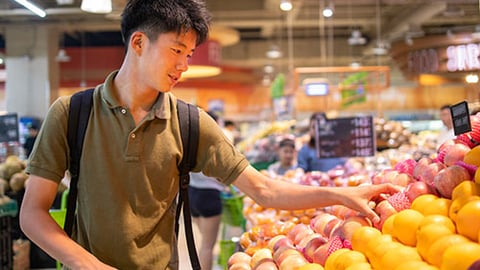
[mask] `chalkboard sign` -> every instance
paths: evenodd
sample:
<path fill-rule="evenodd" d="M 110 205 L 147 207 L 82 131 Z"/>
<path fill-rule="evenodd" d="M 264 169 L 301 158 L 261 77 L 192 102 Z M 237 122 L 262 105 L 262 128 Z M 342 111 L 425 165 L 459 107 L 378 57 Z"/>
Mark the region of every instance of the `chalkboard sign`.
<path fill-rule="evenodd" d="M 464 101 L 451 106 L 450 107 L 450 111 L 455 135 L 459 135 L 468 132 L 472 130 L 471 128 L 470 115 L 468 107 L 468 102 Z"/>
<path fill-rule="evenodd" d="M 317 155 L 321 158 L 352 157 L 366 157 L 375 155 L 376 145 L 374 125 L 372 116 L 353 117 L 329 119 L 318 116 L 315 124 Z"/>
<path fill-rule="evenodd" d="M 0 115 L 0 143 L 9 142 L 18 142 L 19 140 L 19 136 L 18 119 L 17 114 L 7 114 L 5 115 Z"/>

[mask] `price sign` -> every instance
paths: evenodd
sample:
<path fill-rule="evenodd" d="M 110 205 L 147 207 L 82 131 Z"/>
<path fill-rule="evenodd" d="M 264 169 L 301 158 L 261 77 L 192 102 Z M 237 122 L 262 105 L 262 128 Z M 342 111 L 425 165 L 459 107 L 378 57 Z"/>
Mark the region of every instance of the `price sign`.
<path fill-rule="evenodd" d="M 457 104 L 450 106 L 450 110 L 453 124 L 454 132 L 455 135 L 459 135 L 468 132 L 472 130 L 471 128 L 470 115 L 468 107 L 468 102 L 464 101 Z"/>
<path fill-rule="evenodd" d="M 376 148 L 376 137 L 374 133 L 373 117 L 371 116 L 352 117 L 328 119 L 321 116 L 317 118 L 315 127 L 316 133 L 316 139 L 317 155 L 321 158 L 350 157 L 361 157 L 374 156 Z"/>
<path fill-rule="evenodd" d="M 7 114 L 5 115 L 0 115 L 0 143 L 9 142 L 15 142 L 19 141 L 19 136 L 18 119 L 17 114 Z"/>

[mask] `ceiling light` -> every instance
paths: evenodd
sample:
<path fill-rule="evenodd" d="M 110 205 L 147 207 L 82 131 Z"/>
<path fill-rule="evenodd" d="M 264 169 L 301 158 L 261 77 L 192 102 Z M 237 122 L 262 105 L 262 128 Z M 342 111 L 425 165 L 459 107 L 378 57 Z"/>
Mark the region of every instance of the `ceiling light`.
<path fill-rule="evenodd" d="M 290 0 L 281 0 L 280 3 L 280 9 L 283 11 L 291 11 L 293 7 L 293 6 Z"/>
<path fill-rule="evenodd" d="M 282 57 L 282 53 L 277 45 L 272 45 L 270 49 L 266 53 L 267 58 L 273 59 L 277 59 Z"/>
<path fill-rule="evenodd" d="M 60 49 L 58 52 L 58 53 L 55 59 L 56 59 L 57 62 L 69 62 L 71 58 L 72 57 L 68 56 L 65 49 Z"/>
<path fill-rule="evenodd" d="M 60 5 L 70 5 L 74 3 L 74 0 L 57 0 L 57 4 Z"/>
<path fill-rule="evenodd" d="M 112 10 L 112 1 L 110 0 L 82 0 L 81 9 L 82 10 L 86 12 L 93 13 L 110 13 Z"/>
<path fill-rule="evenodd" d="M 324 17 L 329 18 L 333 16 L 334 11 L 334 7 L 332 2 L 330 2 L 328 6 L 327 6 L 323 9 L 322 13 Z"/>
<path fill-rule="evenodd" d="M 28 9 L 40 17 L 42 17 L 42 18 L 46 16 L 46 12 L 42 9 L 38 7 L 30 2 L 26 0 L 16 0 L 14 1 L 22 5 L 26 8 Z"/>
<path fill-rule="evenodd" d="M 366 39 L 364 38 L 359 30 L 353 30 L 351 34 L 351 36 L 348 40 L 348 44 L 353 46 L 356 45 L 362 45 L 366 44 Z"/>
<path fill-rule="evenodd" d="M 478 83 L 479 79 L 478 75 L 474 74 L 470 74 L 466 76 L 465 79 L 467 83 Z"/>

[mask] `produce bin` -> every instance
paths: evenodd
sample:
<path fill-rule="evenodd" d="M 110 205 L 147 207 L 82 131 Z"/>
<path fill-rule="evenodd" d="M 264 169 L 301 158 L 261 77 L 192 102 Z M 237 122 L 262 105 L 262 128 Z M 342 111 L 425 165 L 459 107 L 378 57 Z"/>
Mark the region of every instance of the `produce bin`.
<path fill-rule="evenodd" d="M 0 206 L 0 270 L 9 270 L 13 269 L 13 252 L 12 229 L 12 218 L 16 216 L 18 212 L 18 206 L 16 201 L 12 200 L 1 205 Z"/>

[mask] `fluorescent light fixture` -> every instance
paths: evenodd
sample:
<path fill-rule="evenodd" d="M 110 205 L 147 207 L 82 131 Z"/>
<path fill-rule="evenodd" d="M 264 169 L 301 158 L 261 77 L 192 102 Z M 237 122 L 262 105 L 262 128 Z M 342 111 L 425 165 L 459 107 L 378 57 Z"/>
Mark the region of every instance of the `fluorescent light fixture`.
<path fill-rule="evenodd" d="M 281 0 L 280 5 L 280 9 L 283 11 L 291 11 L 293 7 L 293 6 L 290 0 Z"/>
<path fill-rule="evenodd" d="M 466 76 L 465 79 L 467 83 L 472 83 L 470 84 L 477 83 L 478 83 L 479 79 L 478 75 L 474 74 L 470 74 Z"/>
<path fill-rule="evenodd" d="M 38 7 L 30 2 L 26 0 L 16 0 L 14 1 L 22 5 L 26 8 L 28 9 L 40 17 L 42 17 L 42 18 L 46 16 L 46 12 L 42 9 Z"/>
<path fill-rule="evenodd" d="M 100 13 L 100 14 L 113 12 L 112 11 L 112 1 L 110 0 L 82 0 L 81 9 L 82 10 L 86 12 L 93 13 Z"/>

